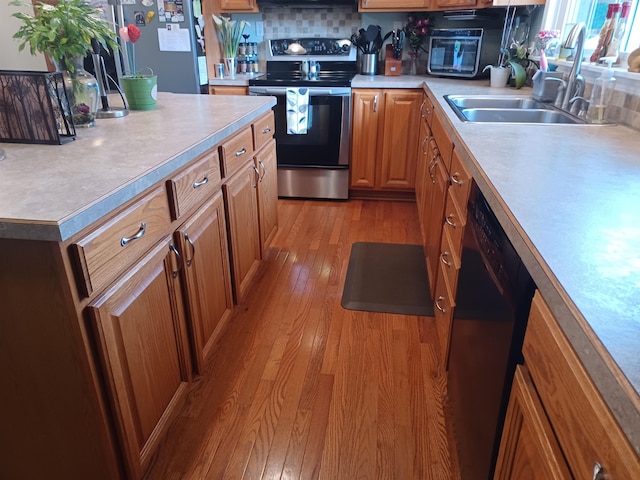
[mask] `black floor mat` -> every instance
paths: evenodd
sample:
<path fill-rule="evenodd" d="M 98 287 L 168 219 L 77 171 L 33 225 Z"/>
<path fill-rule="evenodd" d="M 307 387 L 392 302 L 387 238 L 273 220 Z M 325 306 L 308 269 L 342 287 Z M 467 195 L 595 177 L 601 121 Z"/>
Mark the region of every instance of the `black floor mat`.
<path fill-rule="evenodd" d="M 345 309 L 398 314 L 426 316 L 434 316 L 433 303 L 430 295 L 428 278 L 423 247 L 419 245 L 356 242 L 352 246 L 341 304 Z"/>

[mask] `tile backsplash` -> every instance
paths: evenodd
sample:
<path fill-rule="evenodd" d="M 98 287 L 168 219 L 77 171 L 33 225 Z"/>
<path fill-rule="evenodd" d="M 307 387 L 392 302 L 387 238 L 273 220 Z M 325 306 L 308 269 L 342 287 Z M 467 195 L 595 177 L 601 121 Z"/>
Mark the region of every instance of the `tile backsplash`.
<path fill-rule="evenodd" d="M 262 12 L 264 27 L 265 38 L 271 38 L 302 37 L 331 36 L 348 38 L 361 27 L 362 20 L 360 13 L 349 7 L 337 7 L 324 9 L 280 8 L 264 8 Z"/>

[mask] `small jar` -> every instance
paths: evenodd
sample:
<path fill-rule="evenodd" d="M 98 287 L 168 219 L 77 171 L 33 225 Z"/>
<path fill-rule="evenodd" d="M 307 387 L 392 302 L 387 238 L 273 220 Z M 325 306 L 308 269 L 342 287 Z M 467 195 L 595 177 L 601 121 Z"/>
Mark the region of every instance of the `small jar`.
<path fill-rule="evenodd" d="M 253 59 L 249 61 L 249 63 L 247 71 L 251 73 L 258 73 L 259 71 L 259 67 L 257 59 Z"/>
<path fill-rule="evenodd" d="M 237 55 L 239 56 L 243 56 L 247 55 L 247 44 L 243 42 L 242 42 L 238 44 Z"/>
<path fill-rule="evenodd" d="M 255 42 L 249 42 L 247 45 L 246 55 L 249 56 L 253 56 L 257 55 L 257 43 Z"/>
<path fill-rule="evenodd" d="M 241 73 L 247 73 L 248 69 L 248 62 L 245 60 L 239 60 L 238 63 L 238 72 Z"/>

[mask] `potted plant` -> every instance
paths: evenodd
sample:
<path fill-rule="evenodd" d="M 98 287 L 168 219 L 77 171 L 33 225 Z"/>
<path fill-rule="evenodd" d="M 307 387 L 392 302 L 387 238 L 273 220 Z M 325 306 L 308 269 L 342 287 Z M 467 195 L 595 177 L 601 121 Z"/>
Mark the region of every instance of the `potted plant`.
<path fill-rule="evenodd" d="M 152 110 L 156 108 L 157 94 L 157 77 L 149 67 L 151 74 L 144 74 L 137 69 L 135 53 L 135 44 L 139 39 L 141 35 L 140 29 L 132 24 L 119 28 L 119 35 L 124 44 L 124 48 L 125 56 L 128 61 L 128 72 L 119 80 L 122 87 L 130 109 L 135 110 Z"/>
<path fill-rule="evenodd" d="M 408 16 L 407 23 L 404 28 L 405 36 L 409 45 L 410 50 L 409 55 L 411 60 L 409 74 L 413 75 L 417 74 L 417 69 L 418 59 L 421 51 L 427 52 L 423 44 L 430 34 L 431 28 L 431 17 L 421 17 L 420 14 L 413 13 Z"/>
<path fill-rule="evenodd" d="M 227 75 L 234 77 L 237 68 L 236 61 L 236 55 L 239 42 L 245 27 L 250 23 L 246 21 L 234 21 L 226 17 L 219 17 L 212 13 L 213 19 L 220 39 L 225 67 Z"/>
<path fill-rule="evenodd" d="M 510 52 L 513 24 L 516 11 L 514 6 L 511 11 L 507 6 L 500 47 L 497 65 L 488 65 L 484 67 L 483 72 L 490 68 L 491 72 L 491 87 L 502 87 L 506 86 L 510 76 L 514 77 L 514 86 L 518 89 L 525 85 L 526 77 L 526 72 L 519 57 L 522 54 L 526 55 L 526 47 L 514 46 L 516 50 L 516 57 L 514 58 Z M 524 47 L 524 52 L 521 51 Z"/>
<path fill-rule="evenodd" d="M 22 25 L 12 37 L 20 41 L 19 51 L 24 50 L 28 45 L 30 53 L 34 56 L 37 52 L 47 55 L 54 63 L 58 71 L 67 72 L 65 79 L 67 94 L 72 105 L 74 123 L 78 126 L 89 126 L 95 124 L 95 113 L 98 107 L 98 87 L 96 79 L 83 69 L 83 59 L 92 49 L 92 42 L 96 42 L 105 48 L 118 49 L 117 36 L 109 23 L 99 18 L 101 12 L 95 7 L 80 0 L 61 0 L 55 5 L 43 3 L 32 4 L 23 0 L 14 0 L 9 5 L 34 7 L 34 14 L 18 12 L 11 15 L 22 21 Z"/>

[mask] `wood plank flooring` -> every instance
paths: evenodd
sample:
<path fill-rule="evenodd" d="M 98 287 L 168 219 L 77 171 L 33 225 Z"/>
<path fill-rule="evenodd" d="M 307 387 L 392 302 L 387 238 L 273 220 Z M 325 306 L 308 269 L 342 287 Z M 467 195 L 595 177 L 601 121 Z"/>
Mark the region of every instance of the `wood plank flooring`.
<path fill-rule="evenodd" d="M 363 241 L 420 244 L 421 240 L 415 203 L 353 200 L 346 202 L 279 200 L 280 227 L 245 304 L 239 305 L 203 375 L 194 380 L 187 405 L 170 429 L 145 478 L 149 480 L 218 479 L 331 479 L 447 479 L 456 478 L 444 423 L 443 405 L 446 377 L 439 362 L 437 334 L 433 318 L 361 312 L 342 309 L 340 302 L 352 242 Z"/>

